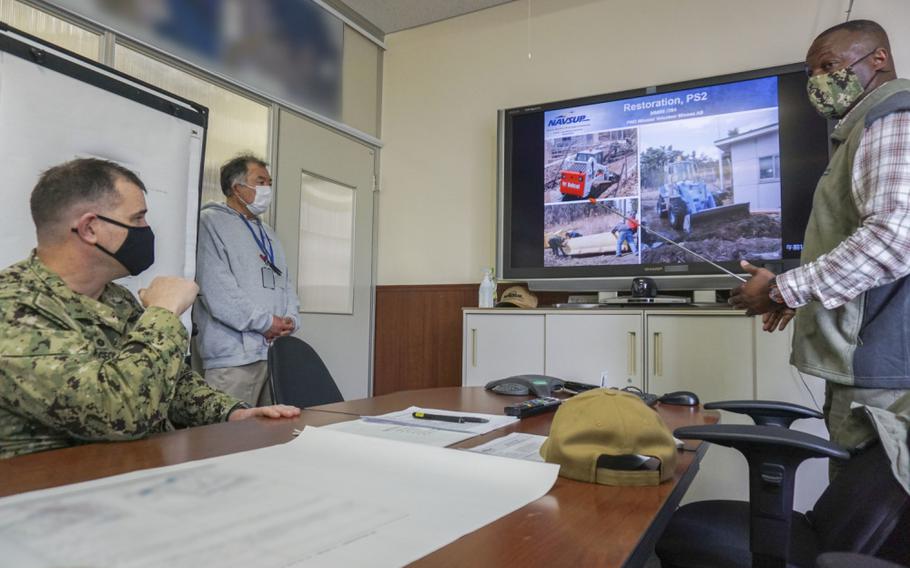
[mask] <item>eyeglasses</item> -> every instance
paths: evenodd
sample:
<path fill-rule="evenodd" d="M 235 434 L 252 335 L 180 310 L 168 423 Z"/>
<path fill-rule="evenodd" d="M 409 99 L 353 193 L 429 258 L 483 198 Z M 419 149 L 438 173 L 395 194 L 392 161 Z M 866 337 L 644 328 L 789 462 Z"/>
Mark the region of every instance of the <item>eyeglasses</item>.
<path fill-rule="evenodd" d="M 880 49 L 880 47 L 876 47 L 869 52 L 863 56 L 857 59 L 848 65 L 843 66 L 841 69 L 852 67 L 854 65 L 865 59 Z M 811 78 L 813 76 L 812 69 L 809 65 L 804 65 L 804 70 L 808 78 Z"/>

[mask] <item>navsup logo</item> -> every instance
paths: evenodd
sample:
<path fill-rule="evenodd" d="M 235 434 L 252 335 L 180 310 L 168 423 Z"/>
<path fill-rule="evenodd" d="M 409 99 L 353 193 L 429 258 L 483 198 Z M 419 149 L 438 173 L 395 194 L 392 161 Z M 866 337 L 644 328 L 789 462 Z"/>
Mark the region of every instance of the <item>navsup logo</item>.
<path fill-rule="evenodd" d="M 571 115 L 559 115 L 559 116 L 548 121 L 548 127 L 567 126 L 565 125 L 579 124 L 590 120 L 584 115 L 579 115 L 575 116 Z"/>

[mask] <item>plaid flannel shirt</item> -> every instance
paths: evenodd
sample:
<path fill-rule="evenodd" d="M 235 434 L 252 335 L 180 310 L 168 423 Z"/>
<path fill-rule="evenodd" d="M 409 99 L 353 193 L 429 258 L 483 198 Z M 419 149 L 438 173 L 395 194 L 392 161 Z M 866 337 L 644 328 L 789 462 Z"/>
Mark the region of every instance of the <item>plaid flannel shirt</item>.
<path fill-rule="evenodd" d="M 783 299 L 790 308 L 797 308 L 817 299 L 828 309 L 839 307 L 867 290 L 893 282 L 910 273 L 910 112 L 897 112 L 877 120 L 865 130 L 854 158 L 852 177 L 852 194 L 861 218 L 861 226 L 835 248 L 814 261 L 779 275 L 776 280 Z"/>

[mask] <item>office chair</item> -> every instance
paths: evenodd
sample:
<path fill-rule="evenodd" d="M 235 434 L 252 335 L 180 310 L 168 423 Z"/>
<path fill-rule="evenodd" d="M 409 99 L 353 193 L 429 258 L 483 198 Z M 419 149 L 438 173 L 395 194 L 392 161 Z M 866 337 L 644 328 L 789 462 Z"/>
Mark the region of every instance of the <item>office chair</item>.
<path fill-rule="evenodd" d="M 342 395 L 323 361 L 311 346 L 297 337 L 286 336 L 274 339 L 268 351 L 269 386 L 274 403 L 293 405 L 302 408 L 343 401 Z"/>
<path fill-rule="evenodd" d="M 736 413 L 748 415 L 756 425 L 781 426 L 787 428 L 797 419 L 812 418 L 823 419 L 823 414 L 815 410 L 791 403 L 777 401 L 755 400 L 733 400 L 707 403 L 702 407 L 706 409 L 713 409 L 724 410 Z"/>
<path fill-rule="evenodd" d="M 910 555 L 910 498 L 892 475 L 890 460 L 878 443 L 852 458 L 819 498 L 812 511 L 804 515 L 792 510 L 796 470 L 803 460 L 815 457 L 846 459 L 849 453 L 834 443 L 809 434 L 787 429 L 794 419 L 817 416 L 818 412 L 795 405 L 765 401 L 732 401 L 704 406 L 749 414 L 756 421 L 756 425 L 716 425 L 678 428 L 673 434 L 680 439 L 697 439 L 732 447 L 743 453 L 749 464 L 750 502 L 712 500 L 691 503 L 679 508 L 674 514 L 655 549 L 663 568 L 814 567 L 817 556 L 828 551 L 860 552 L 902 562 Z"/>
<path fill-rule="evenodd" d="M 837 552 L 829 552 L 819 556 L 816 562 L 816 568 L 905 568 L 904 566 L 876 558 L 871 556 L 853 553 Z"/>

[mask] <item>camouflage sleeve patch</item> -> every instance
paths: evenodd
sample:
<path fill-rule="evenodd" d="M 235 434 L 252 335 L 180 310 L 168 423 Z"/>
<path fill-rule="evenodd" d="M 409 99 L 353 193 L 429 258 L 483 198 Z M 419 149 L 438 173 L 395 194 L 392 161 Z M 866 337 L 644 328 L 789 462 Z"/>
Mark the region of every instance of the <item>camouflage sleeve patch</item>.
<path fill-rule="evenodd" d="M 170 409 L 169 418 L 177 426 L 194 426 L 226 421 L 229 413 L 241 400 L 209 386 L 200 376 L 185 365 L 183 373 L 178 381 Z"/>
<path fill-rule="evenodd" d="M 162 308 L 151 308 L 140 317 L 115 351 L 99 339 L 95 345 L 82 330 L 54 328 L 39 314 L 21 312 L 20 317 L 7 319 L 17 324 L 3 326 L 0 337 L 0 405 L 27 419 L 82 440 L 119 440 L 139 438 L 153 431 L 161 430 L 182 369 L 187 333 L 176 316 Z"/>

